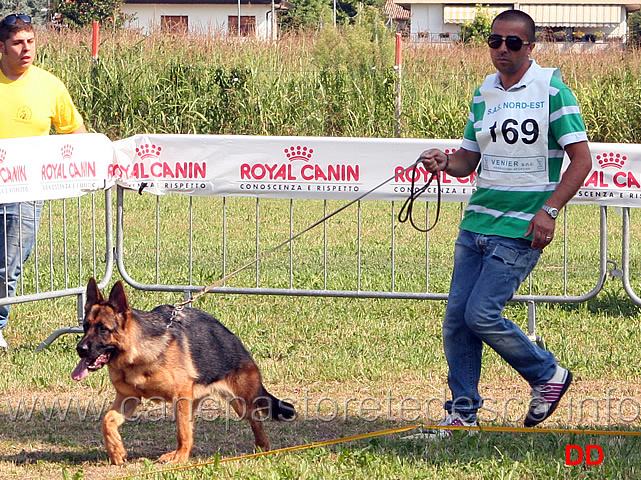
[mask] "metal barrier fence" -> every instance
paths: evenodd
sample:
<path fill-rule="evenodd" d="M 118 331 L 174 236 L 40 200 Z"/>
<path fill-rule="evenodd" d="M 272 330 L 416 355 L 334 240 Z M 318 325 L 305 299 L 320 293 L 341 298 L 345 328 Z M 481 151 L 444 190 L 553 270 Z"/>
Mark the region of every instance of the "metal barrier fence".
<path fill-rule="evenodd" d="M 119 187 L 117 195 L 117 266 L 124 280 L 137 289 L 154 291 L 181 292 L 185 298 L 239 269 L 243 270 L 222 284 L 211 289 L 211 293 L 432 300 L 446 300 L 452 266 L 453 246 L 463 208 L 462 204 L 444 204 L 438 226 L 430 233 L 420 233 L 407 224 L 398 223 L 399 202 L 362 200 L 328 221 L 290 242 L 292 237 L 343 206 L 347 201 L 278 200 L 244 197 L 210 198 L 170 195 L 144 198 Z M 557 222 L 557 239 L 546 251 L 535 271 L 519 290 L 513 301 L 526 303 L 528 307 L 528 333 L 534 341 L 542 342 L 536 333 L 536 302 L 567 303 L 584 302 L 596 296 L 606 282 L 609 264 L 617 265 L 608 259 L 607 208 L 593 205 L 569 205 Z M 426 227 L 434 215 L 434 206 L 422 204 L 419 214 Z M 156 232 L 147 242 L 141 242 L 138 231 Z M 585 284 L 585 271 L 592 272 L 592 283 Z M 589 250 L 598 239 L 598 253 Z M 141 263 L 155 268 L 139 269 Z"/>
<path fill-rule="evenodd" d="M 622 277 L 623 288 L 626 293 L 635 304 L 641 306 L 641 298 L 632 285 L 630 279 L 632 248 L 637 248 L 640 246 L 641 242 L 636 242 L 632 245 L 631 238 L 632 234 L 631 229 L 631 220 L 632 210 L 629 208 L 624 208 L 622 214 L 623 214 L 622 235 L 622 269 L 617 271 L 616 270 L 616 275 Z M 636 266 L 638 267 L 638 262 Z"/>
<path fill-rule="evenodd" d="M 75 325 L 64 327 L 52 333 L 38 348 L 38 351 L 50 344 L 59 336 L 66 333 L 81 333 L 86 283 L 88 276 L 94 276 L 103 288 L 110 280 L 114 269 L 113 244 L 113 235 L 112 194 L 111 189 L 71 199 L 51 200 L 44 202 L 37 241 L 29 259 L 25 262 L 22 274 L 19 279 L 15 296 L 7 298 L 0 298 L 0 305 L 13 304 L 71 296 L 77 296 L 77 320 Z"/>
<path fill-rule="evenodd" d="M 15 297 L 0 299 L 0 305 L 76 295 L 78 324 L 56 330 L 37 349 L 43 349 L 64 333 L 81 333 L 86 279 L 93 275 L 103 289 L 111 280 L 115 258 L 120 275 L 131 286 L 140 290 L 182 293 L 184 299 L 239 269 L 243 271 L 212 289 L 211 293 L 425 300 L 446 300 L 452 266 L 453 245 L 464 206 L 458 203 L 443 204 L 438 227 L 426 234 L 398 221 L 399 202 L 363 200 L 290 242 L 300 232 L 348 203 L 336 200 L 289 200 L 246 197 L 194 197 L 176 194 L 161 196 L 143 194 L 117 187 L 116 241 L 113 245 L 112 190 L 72 199 L 45 202 L 37 245 L 25 268 Z M 591 205 L 568 205 L 557 221 L 557 238 L 546 250 L 537 267 L 512 300 L 528 305 L 528 333 L 534 341 L 542 341 L 536 334 L 536 303 L 581 303 L 597 296 L 609 276 L 622 278 L 624 291 L 639 306 L 641 301 L 630 281 L 631 253 L 637 245 L 631 241 L 631 208 L 623 208 L 621 267 L 608 258 L 608 208 Z M 415 214 L 426 227 L 434 218 L 434 205 L 420 203 Z M 593 247 L 598 237 L 598 253 Z"/>

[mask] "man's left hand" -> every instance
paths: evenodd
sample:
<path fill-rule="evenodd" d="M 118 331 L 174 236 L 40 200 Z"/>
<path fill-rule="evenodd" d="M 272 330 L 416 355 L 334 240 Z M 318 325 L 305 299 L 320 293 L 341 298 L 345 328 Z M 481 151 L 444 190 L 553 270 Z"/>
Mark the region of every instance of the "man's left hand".
<path fill-rule="evenodd" d="M 532 219 L 525 234 L 526 237 L 533 233 L 532 247 L 533 249 L 542 250 L 551 243 L 554 237 L 555 224 L 555 220 L 550 217 L 547 213 L 542 210 L 539 210 Z"/>

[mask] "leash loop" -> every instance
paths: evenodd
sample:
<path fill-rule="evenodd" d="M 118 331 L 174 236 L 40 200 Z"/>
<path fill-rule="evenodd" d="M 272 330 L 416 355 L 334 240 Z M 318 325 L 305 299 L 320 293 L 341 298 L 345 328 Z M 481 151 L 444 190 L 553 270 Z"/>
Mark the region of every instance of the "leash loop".
<path fill-rule="evenodd" d="M 421 232 L 426 233 L 435 228 L 440 216 L 441 200 L 441 187 L 440 178 L 437 172 L 433 172 L 427 183 L 419 189 L 416 189 L 416 175 L 411 175 L 410 195 L 404 203 L 399 213 L 398 218 L 399 222 L 404 223 L 409 220 L 412 227 Z M 413 209 L 414 203 L 429 187 L 434 179 L 436 179 L 437 187 L 437 205 L 436 216 L 432 225 L 425 229 L 418 226 L 415 222 L 413 216 Z M 421 161 L 417 160 L 411 169 L 414 171 Z"/>

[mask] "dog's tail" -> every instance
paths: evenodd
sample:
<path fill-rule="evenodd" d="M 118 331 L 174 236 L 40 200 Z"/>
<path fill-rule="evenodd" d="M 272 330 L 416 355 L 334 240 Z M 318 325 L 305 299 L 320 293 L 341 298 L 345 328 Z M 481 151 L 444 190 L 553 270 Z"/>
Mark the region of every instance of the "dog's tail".
<path fill-rule="evenodd" d="M 296 418 L 296 410 L 292 404 L 283 400 L 277 398 L 265 390 L 264 393 L 257 400 L 257 404 L 261 411 L 265 412 L 266 416 L 271 419 L 277 421 L 292 420 Z"/>

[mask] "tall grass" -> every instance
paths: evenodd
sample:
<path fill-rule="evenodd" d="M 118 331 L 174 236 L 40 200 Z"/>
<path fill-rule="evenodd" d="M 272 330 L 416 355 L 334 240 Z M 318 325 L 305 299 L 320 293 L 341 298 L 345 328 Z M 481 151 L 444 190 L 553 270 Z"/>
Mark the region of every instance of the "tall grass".
<path fill-rule="evenodd" d="M 92 65 L 89 32 L 40 32 L 39 64 L 63 77 L 92 129 L 116 139 L 144 132 L 171 133 L 394 137 L 394 83 L 398 77 L 394 67 L 394 40 L 390 33 L 374 24 L 356 27 L 344 34 L 329 28 L 311 36 L 289 35 L 272 44 L 250 39 L 197 36 L 186 38 L 156 34 L 147 36 L 125 31 L 103 31 L 98 65 Z M 405 43 L 402 72 L 402 137 L 459 138 L 463 129 L 472 91 L 493 68 L 486 47 Z M 533 55 L 541 65 L 560 67 L 565 80 L 573 89 L 582 108 L 591 140 L 596 142 L 641 143 L 641 58 L 637 50 L 611 50 L 584 54 L 560 53 L 549 45 L 541 44 Z"/>

